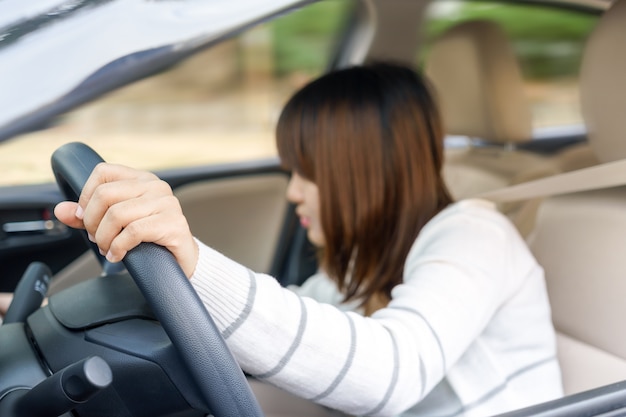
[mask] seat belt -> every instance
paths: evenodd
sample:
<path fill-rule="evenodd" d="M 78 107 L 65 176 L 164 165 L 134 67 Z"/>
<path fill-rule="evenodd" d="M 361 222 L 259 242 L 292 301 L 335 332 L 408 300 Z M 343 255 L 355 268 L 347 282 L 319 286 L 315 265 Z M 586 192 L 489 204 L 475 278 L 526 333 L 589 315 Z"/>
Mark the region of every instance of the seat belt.
<path fill-rule="evenodd" d="M 563 173 L 499 189 L 477 194 L 474 198 L 480 198 L 499 203 L 515 201 L 594 190 L 626 185 L 626 158 L 590 167 Z"/>

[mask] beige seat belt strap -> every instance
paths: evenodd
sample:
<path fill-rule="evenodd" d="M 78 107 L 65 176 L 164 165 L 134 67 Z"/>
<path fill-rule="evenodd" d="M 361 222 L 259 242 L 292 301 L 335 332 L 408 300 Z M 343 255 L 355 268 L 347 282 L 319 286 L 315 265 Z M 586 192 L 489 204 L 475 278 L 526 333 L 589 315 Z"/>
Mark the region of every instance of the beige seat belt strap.
<path fill-rule="evenodd" d="M 479 194 L 475 198 L 481 198 L 501 203 L 535 198 L 608 188 L 617 186 L 626 185 L 626 159 L 625 159 L 559 174 Z"/>

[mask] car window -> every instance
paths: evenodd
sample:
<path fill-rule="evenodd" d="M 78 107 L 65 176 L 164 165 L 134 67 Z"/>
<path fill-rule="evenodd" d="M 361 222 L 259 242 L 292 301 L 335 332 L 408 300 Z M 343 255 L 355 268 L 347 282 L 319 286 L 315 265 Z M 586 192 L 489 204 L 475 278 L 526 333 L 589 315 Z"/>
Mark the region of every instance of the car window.
<path fill-rule="evenodd" d="M 82 141 L 92 146 L 107 160 L 144 169 L 162 169 L 216 163 L 232 162 L 274 156 L 276 152 L 274 142 L 274 127 L 281 108 L 289 95 L 304 83 L 326 70 L 351 9 L 350 1 L 331 0 L 312 4 L 254 27 L 193 56 L 168 71 L 125 87 L 65 115 L 51 128 L 12 139 L 0 144 L 0 164 L 3 168 L 0 185 L 30 184 L 51 181 L 50 154 L 61 144 L 72 141 Z"/>
<path fill-rule="evenodd" d="M 429 7 L 425 33 L 420 34 L 426 41 L 426 45 L 451 26 L 466 20 L 486 19 L 498 23 L 509 37 L 519 61 L 525 83 L 525 90 L 532 113 L 533 127 L 538 134 L 542 131 L 579 126 L 582 122 L 579 100 L 578 78 L 583 46 L 597 19 L 596 15 L 577 10 L 534 5 L 485 1 L 466 1 L 444 0 L 435 2 Z M 428 56 L 428 47 L 417 59 L 421 64 Z"/>

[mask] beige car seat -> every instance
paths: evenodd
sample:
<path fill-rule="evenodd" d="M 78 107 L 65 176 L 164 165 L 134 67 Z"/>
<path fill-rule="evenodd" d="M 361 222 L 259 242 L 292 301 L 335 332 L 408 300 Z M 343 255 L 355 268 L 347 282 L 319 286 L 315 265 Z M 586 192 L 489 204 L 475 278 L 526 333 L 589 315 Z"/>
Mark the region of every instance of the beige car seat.
<path fill-rule="evenodd" d="M 544 199 L 537 212 L 536 229 L 529 238 L 529 243 L 538 260 L 545 269 L 554 322 L 558 333 L 559 360 L 562 368 L 565 392 L 569 394 L 626 379 L 626 187 L 585 192 Z M 591 149 L 601 163 L 626 158 L 626 66 L 626 23 L 626 0 L 618 0 L 601 18 L 586 46 L 581 73 L 581 97 L 584 117 L 588 128 Z"/>
<path fill-rule="evenodd" d="M 463 136 L 486 142 L 487 146 L 472 146 L 460 148 L 447 148 L 444 175 L 454 199 L 460 199 L 488 191 L 558 173 L 557 165 L 547 157 L 516 149 L 516 145 L 532 140 L 532 123 L 530 106 L 526 99 L 520 66 L 507 36 L 497 23 L 485 20 L 464 21 L 454 26 L 434 41 L 426 61 L 425 72 L 432 83 L 440 105 L 447 135 Z M 503 205 L 502 210 L 511 217 L 523 234 L 532 227 L 536 201 Z"/>

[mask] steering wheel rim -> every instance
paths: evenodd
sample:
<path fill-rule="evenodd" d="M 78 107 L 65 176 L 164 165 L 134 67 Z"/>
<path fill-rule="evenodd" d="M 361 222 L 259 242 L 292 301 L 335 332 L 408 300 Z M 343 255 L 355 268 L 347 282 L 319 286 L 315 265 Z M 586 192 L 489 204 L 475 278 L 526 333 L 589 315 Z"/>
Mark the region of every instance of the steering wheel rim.
<path fill-rule="evenodd" d="M 243 373 L 226 344 L 213 320 L 174 257 L 166 248 L 152 243 L 142 243 L 128 252 L 123 263 L 151 307 L 193 378 L 212 414 L 216 417 L 255 416 L 262 417 L 263 413 Z M 63 145 L 54 152 L 51 159 L 53 173 L 59 186 L 66 197 L 76 202 L 84 185 L 95 166 L 104 160 L 92 149 L 83 143 L 74 142 Z"/>

